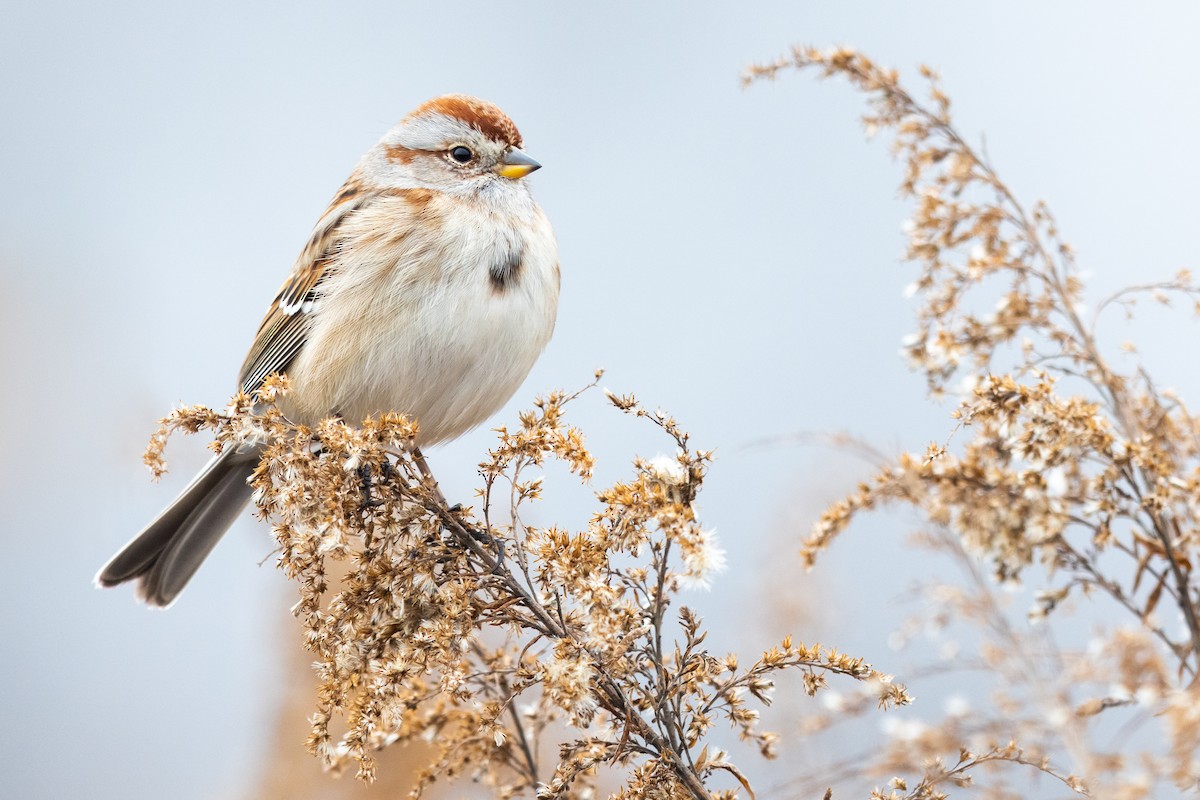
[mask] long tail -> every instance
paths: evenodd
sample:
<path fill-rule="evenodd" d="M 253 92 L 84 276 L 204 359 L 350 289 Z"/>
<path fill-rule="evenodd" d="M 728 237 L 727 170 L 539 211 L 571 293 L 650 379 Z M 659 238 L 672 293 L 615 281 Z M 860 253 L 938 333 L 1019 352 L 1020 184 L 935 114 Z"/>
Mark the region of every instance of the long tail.
<path fill-rule="evenodd" d="M 148 605 L 166 607 L 172 603 L 250 499 L 252 490 L 247 481 L 260 454 L 257 448 L 244 452 L 228 449 L 214 458 L 171 505 L 149 524 L 102 568 L 95 579 L 98 586 L 109 587 L 137 579 L 137 594 Z"/>

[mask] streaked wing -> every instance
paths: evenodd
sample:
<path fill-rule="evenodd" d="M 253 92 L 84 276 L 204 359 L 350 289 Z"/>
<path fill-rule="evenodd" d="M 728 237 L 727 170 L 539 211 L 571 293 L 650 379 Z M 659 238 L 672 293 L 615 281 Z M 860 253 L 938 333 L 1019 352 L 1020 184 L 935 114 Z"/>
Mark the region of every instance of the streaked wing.
<path fill-rule="evenodd" d="M 339 230 L 341 223 L 368 200 L 356 175 L 352 175 L 335 197 L 330 206 L 318 222 L 313 234 L 263 320 L 241 370 L 240 383 L 243 391 L 253 394 L 269 374 L 285 372 L 307 339 L 311 317 L 321 283 L 328 275 L 341 240 Z"/>

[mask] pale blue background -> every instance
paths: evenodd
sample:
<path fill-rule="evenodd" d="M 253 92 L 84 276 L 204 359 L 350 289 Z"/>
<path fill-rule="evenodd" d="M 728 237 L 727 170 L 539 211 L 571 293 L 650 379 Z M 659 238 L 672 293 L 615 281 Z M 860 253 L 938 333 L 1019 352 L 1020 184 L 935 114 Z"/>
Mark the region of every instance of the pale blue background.
<path fill-rule="evenodd" d="M 719 452 L 701 507 L 729 551 L 730 568 L 709 594 L 690 597 L 715 626 L 709 644 L 750 656 L 786 631 L 837 644 L 889 668 L 885 606 L 926 567 L 901 544 L 902 520 L 878 518 L 841 543 L 815 575 L 803 577 L 793 554 L 816 514 L 868 470 L 847 456 L 811 448 L 738 449 L 759 437 L 796 431 L 851 430 L 892 451 L 942 439 L 950 425 L 896 355 L 912 313 L 900 291 L 914 273 L 898 264 L 903 214 L 885 142 L 865 142 L 857 121 L 863 100 L 848 89 L 798 74 L 742 92 L 737 76 L 747 62 L 771 59 L 794 43 L 851 44 L 908 73 L 922 60 L 942 70 L 963 131 L 986 134 L 993 161 L 1024 199 L 1048 198 L 1100 291 L 1195 266 L 1200 103 L 1196 5 L 1170 2 L 1136 13 L 1129 4 L 1091 2 L 603 3 L 15 3 L 0 12 L 0 372 L 0 492 L 4 611 L 0 625 L 0 793 L 9 798 L 239 797 L 253 785 L 272 722 L 289 595 L 279 574 L 256 565 L 270 549 L 265 527 L 246 518 L 169 613 L 147 612 L 124 589 L 99 594 L 89 583 L 99 565 L 174 494 L 206 456 L 198 440 L 174 445 L 171 478 L 152 486 L 138 459 L 155 420 L 177 402 L 224 404 L 259 319 L 324 205 L 363 151 L 415 104 L 446 91 L 470 92 L 498 102 L 520 124 L 530 152 L 547 167 L 531 180 L 559 235 L 563 267 L 562 303 L 556 337 L 501 422 L 545 388 L 581 386 L 597 366 L 609 368 L 604 384 L 670 410 L 692 431 L 694 444 Z M 668 449 L 649 428 L 620 417 L 594 395 L 574 409 L 602 460 L 596 486 L 619 476 L 629 458 Z M 1159 380 L 1197 394 L 1192 326 L 1140 328 Z M 467 497 L 489 435 L 484 429 L 430 455 L 450 495 Z M 541 518 L 586 520 L 586 495 L 564 491 Z M 809 593 L 805 611 L 781 593 L 792 578 Z M 786 777 L 749 757 L 748 773 Z"/>

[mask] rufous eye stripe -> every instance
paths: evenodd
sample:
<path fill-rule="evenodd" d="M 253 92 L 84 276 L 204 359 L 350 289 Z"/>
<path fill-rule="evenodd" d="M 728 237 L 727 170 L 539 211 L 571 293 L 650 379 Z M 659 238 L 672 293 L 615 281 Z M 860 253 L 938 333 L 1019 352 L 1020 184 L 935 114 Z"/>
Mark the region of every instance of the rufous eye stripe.
<path fill-rule="evenodd" d="M 385 146 L 385 153 L 387 158 L 391 161 L 403 164 L 410 164 L 414 158 L 424 151 L 409 148 L 396 144 Z"/>

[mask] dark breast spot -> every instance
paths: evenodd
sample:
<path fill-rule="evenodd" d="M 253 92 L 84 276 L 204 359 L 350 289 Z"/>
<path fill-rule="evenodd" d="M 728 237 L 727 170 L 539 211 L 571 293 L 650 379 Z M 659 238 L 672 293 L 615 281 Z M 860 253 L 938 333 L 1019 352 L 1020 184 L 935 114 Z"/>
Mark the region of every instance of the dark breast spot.
<path fill-rule="evenodd" d="M 523 254 L 523 246 L 517 243 L 505 248 L 501 248 L 494 252 L 488 271 L 489 279 L 494 293 L 503 293 L 518 280 L 522 268 Z"/>

